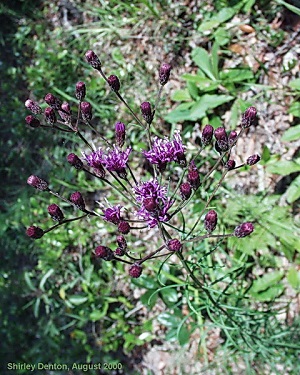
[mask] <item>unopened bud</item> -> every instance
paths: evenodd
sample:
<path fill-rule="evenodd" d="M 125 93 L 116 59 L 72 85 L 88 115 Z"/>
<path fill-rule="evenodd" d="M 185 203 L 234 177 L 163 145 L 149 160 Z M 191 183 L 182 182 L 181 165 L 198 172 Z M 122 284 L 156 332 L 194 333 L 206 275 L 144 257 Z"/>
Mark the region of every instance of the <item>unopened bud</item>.
<path fill-rule="evenodd" d="M 125 129 L 125 124 L 121 122 L 117 122 L 115 125 L 115 137 L 117 146 L 121 148 L 124 145 L 126 132 Z"/>
<path fill-rule="evenodd" d="M 235 228 L 234 232 L 234 236 L 241 238 L 245 237 L 249 235 L 253 232 L 254 228 L 253 224 L 249 222 L 245 222 Z"/>
<path fill-rule="evenodd" d="M 142 115 L 146 122 L 150 125 L 152 123 L 153 117 L 151 106 L 150 102 L 143 102 L 140 106 Z"/>
<path fill-rule="evenodd" d="M 134 278 L 136 278 L 140 277 L 140 276 L 142 272 L 142 266 L 136 263 L 132 265 L 129 269 L 129 275 Z"/>
<path fill-rule="evenodd" d="M 126 252 L 125 250 L 121 248 L 117 248 L 114 252 L 114 255 L 117 256 L 124 256 Z"/>
<path fill-rule="evenodd" d="M 56 110 L 59 110 L 61 108 L 62 102 L 62 101 L 52 94 L 50 93 L 48 93 L 45 97 L 44 99 L 47 104 L 52 108 Z"/>
<path fill-rule="evenodd" d="M 182 243 L 177 239 L 172 239 L 168 241 L 167 244 L 168 249 L 175 252 L 178 251 L 180 251 L 182 248 Z"/>
<path fill-rule="evenodd" d="M 113 259 L 114 258 L 114 254 L 112 250 L 109 248 L 105 246 L 98 246 L 95 250 L 95 256 L 104 260 L 109 261 Z"/>
<path fill-rule="evenodd" d="M 247 128 L 253 125 L 256 126 L 258 122 L 257 115 L 257 111 L 255 107 L 250 107 L 243 113 L 242 118 L 241 125 L 243 128 Z"/>
<path fill-rule="evenodd" d="M 254 154 L 256 155 L 252 155 L 247 158 L 246 164 L 251 166 L 259 162 L 261 158 L 260 157 L 258 154 Z"/>
<path fill-rule="evenodd" d="M 236 162 L 233 160 L 228 160 L 225 165 L 225 168 L 229 170 L 233 170 L 235 168 Z"/>
<path fill-rule="evenodd" d="M 83 120 L 88 121 L 92 119 L 92 107 L 90 103 L 88 102 L 81 102 L 80 105 L 82 116 Z"/>
<path fill-rule="evenodd" d="M 44 232 L 40 227 L 34 226 L 30 226 L 26 231 L 27 236 L 28 236 L 33 239 L 37 239 L 41 238 L 44 234 Z"/>
<path fill-rule="evenodd" d="M 127 246 L 127 243 L 125 237 L 122 235 L 118 235 L 117 238 L 117 243 L 119 247 L 120 248 L 124 250 L 126 250 Z"/>
<path fill-rule="evenodd" d="M 170 74 L 172 67 L 171 65 L 167 63 L 163 63 L 160 68 L 159 71 L 159 81 L 161 85 L 164 85 L 168 82 Z"/>
<path fill-rule="evenodd" d="M 217 143 L 218 146 L 221 151 L 223 151 L 223 152 L 228 150 L 228 138 L 225 130 L 224 127 L 220 127 L 216 129 L 215 129 L 214 133 Z"/>
<path fill-rule="evenodd" d="M 109 85 L 113 91 L 118 92 L 120 89 L 120 82 L 117 76 L 115 75 L 110 75 L 107 79 L 107 81 Z"/>
<path fill-rule="evenodd" d="M 33 128 L 36 128 L 40 126 L 41 124 L 39 120 L 35 117 L 31 115 L 27 115 L 29 116 L 26 116 L 25 120 L 28 125 Z"/>
<path fill-rule="evenodd" d="M 128 222 L 123 221 L 119 223 L 118 227 L 118 231 L 123 234 L 128 234 L 130 231 L 130 226 Z"/>
<path fill-rule="evenodd" d="M 44 180 L 37 176 L 33 175 L 32 175 L 28 177 L 27 182 L 28 184 L 38 190 L 43 191 L 48 190 L 48 183 Z"/>
<path fill-rule="evenodd" d="M 61 222 L 64 218 L 63 212 L 61 210 L 59 206 L 55 204 L 52 204 L 48 206 L 48 212 L 54 221 L 56 221 Z"/>
<path fill-rule="evenodd" d="M 231 131 L 229 135 L 228 140 L 229 147 L 233 145 L 234 144 L 237 137 L 237 132 L 233 131 Z"/>
<path fill-rule="evenodd" d="M 33 101 L 29 99 L 25 101 L 25 107 L 30 110 L 33 114 L 37 114 L 36 115 L 41 113 L 42 112 L 42 108 L 38 105 L 38 103 Z"/>
<path fill-rule="evenodd" d="M 79 192 L 74 192 L 70 197 L 70 201 L 79 209 L 84 211 L 85 209 L 85 203 L 82 194 Z"/>
<path fill-rule="evenodd" d="M 56 115 L 54 109 L 51 107 L 47 107 L 44 112 L 44 114 L 46 122 L 47 122 L 52 125 L 56 122 Z"/>
<path fill-rule="evenodd" d="M 72 119 L 72 114 L 71 109 L 69 103 L 65 102 L 61 104 L 61 110 L 58 111 L 59 114 L 62 119 L 69 124 L 71 123 Z"/>
<path fill-rule="evenodd" d="M 210 233 L 215 230 L 217 223 L 217 219 L 218 219 L 216 211 L 212 210 L 210 210 L 206 215 L 204 221 L 204 226 L 206 230 Z"/>
<path fill-rule="evenodd" d="M 85 57 L 88 63 L 95 69 L 100 70 L 101 68 L 101 62 L 97 55 L 92 50 L 88 50 L 85 54 Z"/>
<path fill-rule="evenodd" d="M 191 195 L 192 189 L 190 183 L 186 182 L 186 183 L 181 184 L 180 189 L 181 196 L 183 200 L 187 200 Z"/>
<path fill-rule="evenodd" d="M 72 153 L 68 155 L 67 158 L 68 163 L 74 167 L 79 170 L 83 168 L 83 163 L 79 157 L 76 154 Z"/>
<path fill-rule="evenodd" d="M 75 97 L 80 101 L 81 101 L 85 98 L 86 94 L 86 87 L 84 82 L 78 81 L 80 82 L 77 82 L 75 90 Z"/>
<path fill-rule="evenodd" d="M 201 140 L 203 145 L 207 145 L 210 144 L 213 136 L 214 128 L 210 125 L 209 124 L 205 126 L 202 133 Z"/>
<path fill-rule="evenodd" d="M 194 161 L 192 161 L 189 166 L 188 172 L 187 179 L 193 189 L 196 190 L 200 185 L 200 176 L 197 168 Z"/>

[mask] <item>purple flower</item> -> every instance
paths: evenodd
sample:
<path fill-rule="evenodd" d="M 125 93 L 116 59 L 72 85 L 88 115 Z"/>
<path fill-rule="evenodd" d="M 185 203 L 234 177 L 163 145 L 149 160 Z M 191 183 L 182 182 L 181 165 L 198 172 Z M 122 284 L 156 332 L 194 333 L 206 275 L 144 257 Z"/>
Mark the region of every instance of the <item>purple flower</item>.
<path fill-rule="evenodd" d="M 89 166 L 93 168 L 95 172 L 100 178 L 104 178 L 105 174 L 105 171 L 103 167 L 103 153 L 100 147 L 99 149 L 95 151 L 88 155 L 87 156 L 84 152 L 82 153 Z"/>
<path fill-rule="evenodd" d="M 156 226 L 160 222 L 165 222 L 169 220 L 168 210 L 169 210 L 174 202 L 167 198 L 167 188 L 158 184 L 157 180 L 154 179 L 149 181 L 138 184 L 134 189 L 134 194 L 135 192 L 137 202 L 140 204 L 140 208 L 137 212 L 137 216 L 144 220 L 148 222 L 149 227 L 152 228 Z M 149 203 L 151 201 L 151 207 L 149 210 Z M 153 206 L 156 208 L 152 210 Z"/>
<path fill-rule="evenodd" d="M 148 151 L 143 151 L 144 156 L 148 159 L 151 164 L 157 164 L 161 172 L 164 170 L 167 163 L 170 162 L 175 161 L 184 166 L 186 162 L 184 153 L 185 151 L 185 146 L 183 146 L 181 137 L 180 136 L 179 131 L 176 131 L 173 138 L 173 141 L 170 141 L 166 136 L 163 140 L 155 136 L 152 148 Z"/>
<path fill-rule="evenodd" d="M 121 222 L 121 210 L 122 206 L 120 205 L 115 205 L 117 206 L 112 206 L 105 209 L 103 209 L 104 216 L 104 220 L 105 220 L 112 223 L 117 225 L 118 224 Z"/>
<path fill-rule="evenodd" d="M 128 150 L 124 151 L 119 150 L 115 145 L 113 150 L 109 150 L 107 154 L 103 156 L 103 163 L 107 170 L 110 171 L 117 172 L 118 176 L 122 178 L 126 178 L 126 170 L 125 170 L 129 155 L 133 149 L 130 147 L 126 149 Z"/>

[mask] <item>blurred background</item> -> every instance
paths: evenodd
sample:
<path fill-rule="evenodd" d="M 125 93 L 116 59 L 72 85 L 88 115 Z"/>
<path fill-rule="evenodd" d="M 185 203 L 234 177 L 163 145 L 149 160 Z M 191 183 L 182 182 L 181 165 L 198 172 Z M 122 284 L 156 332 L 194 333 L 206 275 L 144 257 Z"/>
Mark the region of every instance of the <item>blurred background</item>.
<path fill-rule="evenodd" d="M 300 40 L 300 5 L 298 0 L 290 1 L 221 0 L 213 1 L 100 1 L 58 0 L 49 2 L 16 0 L 0 2 L 0 61 L 1 83 L 0 91 L 1 173 L 1 278 L 0 282 L 1 360 L 3 374 L 28 374 L 27 370 L 8 371 L 6 363 L 110 363 L 112 369 L 88 370 L 91 374 L 299 374 L 299 317 L 300 265 L 299 261 L 300 133 L 300 78 L 299 74 Z M 256 229 L 250 240 L 221 243 L 218 255 L 205 258 L 201 266 L 212 282 L 227 275 L 228 288 L 235 288 L 225 302 L 239 307 L 239 292 L 248 300 L 242 308 L 268 311 L 249 329 L 269 335 L 259 348 L 244 348 L 236 336 L 230 341 L 206 314 L 194 316 L 184 290 L 176 284 L 181 274 L 178 266 L 151 262 L 142 277 L 132 282 L 121 265 L 101 264 L 90 255 L 100 237 L 108 243 L 115 229 L 93 221 L 71 223 L 67 229 L 54 231 L 35 243 L 24 234 L 27 227 L 33 224 L 46 228 L 52 225 L 47 215 L 47 205 L 57 202 L 45 194 L 35 191 L 26 184 L 27 176 L 35 174 L 50 181 L 62 194 L 82 189 L 91 207 L 105 190 L 99 183 L 73 170 L 65 160 L 70 152 L 80 153 L 82 147 L 73 135 L 26 127 L 25 117 L 29 114 L 23 103 L 29 98 L 41 102 L 48 91 L 64 100 L 73 100 L 76 81 L 85 81 L 87 88 L 87 97 L 93 106 L 95 124 L 108 139 L 113 139 L 115 121 L 131 124 L 131 116 L 85 61 L 84 52 L 93 49 L 101 59 L 105 73 L 119 75 L 124 96 L 137 113 L 142 101 L 154 101 L 157 88 L 158 68 L 163 61 L 173 65 L 171 78 L 165 89 L 155 124 L 155 134 L 162 136 L 180 128 L 184 142 L 193 153 L 198 148 L 201 130 L 206 123 L 232 130 L 238 126 L 242 112 L 252 104 L 258 109 L 259 125 L 246 131 L 233 155 L 238 163 L 243 163 L 250 154 L 261 154 L 261 162 L 253 168 L 246 168 L 231 174 L 213 202 L 222 211 L 220 227 L 234 226 L 239 220 L 256 222 Z M 140 130 L 129 125 L 128 140 L 137 151 L 145 146 Z M 190 215 L 191 221 L 203 207 L 203 196 L 198 195 Z M 145 250 L 144 240 L 133 235 L 130 244 L 137 252 Z M 203 166 L 212 165 L 217 156 L 212 148 L 204 154 Z M 54 374 L 84 374 L 84 370 L 56 370 Z M 207 244 L 199 244 L 192 251 L 207 251 Z M 169 288 L 162 288 L 157 273 Z M 118 197 L 110 196 L 111 203 L 118 203 Z M 87 138 L 92 140 L 92 134 L 86 131 Z"/>

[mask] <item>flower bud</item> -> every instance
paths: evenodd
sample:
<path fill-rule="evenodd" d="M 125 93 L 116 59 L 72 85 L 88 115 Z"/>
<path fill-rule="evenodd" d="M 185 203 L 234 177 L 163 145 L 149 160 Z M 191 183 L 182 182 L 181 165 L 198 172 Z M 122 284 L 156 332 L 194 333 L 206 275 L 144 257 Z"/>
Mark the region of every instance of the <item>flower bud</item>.
<path fill-rule="evenodd" d="M 123 221 L 119 223 L 118 227 L 118 231 L 123 234 L 128 234 L 130 231 L 130 226 L 128 222 Z"/>
<path fill-rule="evenodd" d="M 152 111 L 151 108 L 151 104 L 148 102 L 143 102 L 140 106 L 142 115 L 145 121 L 150 125 L 152 123 L 153 117 Z"/>
<path fill-rule="evenodd" d="M 70 153 L 67 157 L 67 159 L 68 163 L 74 167 L 79 170 L 83 168 L 83 163 L 79 157 L 75 154 L 74 153 Z"/>
<path fill-rule="evenodd" d="M 229 135 L 228 140 L 229 147 L 233 145 L 237 137 L 237 132 L 233 131 L 231 131 Z"/>
<path fill-rule="evenodd" d="M 180 189 L 181 196 L 183 200 L 187 200 L 191 195 L 192 189 L 190 183 L 186 182 L 186 183 L 181 184 Z"/>
<path fill-rule="evenodd" d="M 199 173 L 194 161 L 192 161 L 189 166 L 188 172 L 187 179 L 193 189 L 196 190 L 200 185 L 200 178 Z"/>
<path fill-rule="evenodd" d="M 143 204 L 144 208 L 149 212 L 152 212 L 156 210 L 157 206 L 156 199 L 155 199 L 152 197 L 146 197 L 145 199 L 144 197 Z"/>
<path fill-rule="evenodd" d="M 235 168 L 236 162 L 233 160 L 228 160 L 225 165 L 225 168 L 229 170 L 231 170 Z"/>
<path fill-rule="evenodd" d="M 247 158 L 246 164 L 250 166 L 251 166 L 259 162 L 261 158 L 260 157 L 258 154 L 254 154 L 256 155 L 252 155 Z"/>
<path fill-rule="evenodd" d="M 256 126 L 258 122 L 257 115 L 257 111 L 255 107 L 250 107 L 243 113 L 242 118 L 241 125 L 243 128 L 247 128 L 253 125 Z"/>
<path fill-rule="evenodd" d="M 241 238 L 245 237 L 249 235 L 253 232 L 254 228 L 253 224 L 249 222 L 245 222 L 235 228 L 234 232 L 234 236 Z"/>
<path fill-rule="evenodd" d="M 210 144 L 213 136 L 214 128 L 210 125 L 209 124 L 205 126 L 202 132 L 201 140 L 203 145 L 207 145 Z"/>
<path fill-rule="evenodd" d="M 216 129 L 215 129 L 214 133 L 217 143 L 218 146 L 221 151 L 223 151 L 223 152 L 228 150 L 228 138 L 224 127 L 220 127 Z"/>
<path fill-rule="evenodd" d="M 84 82 L 80 81 L 78 82 L 77 83 L 75 89 L 75 97 L 80 101 L 81 101 L 85 98 L 86 94 L 86 87 Z"/>
<path fill-rule="evenodd" d="M 109 85 L 113 91 L 118 92 L 120 89 L 120 82 L 117 76 L 115 75 L 110 75 L 107 79 L 107 81 Z"/>
<path fill-rule="evenodd" d="M 122 235 L 118 235 L 117 238 L 117 243 L 119 247 L 120 248 L 124 250 L 126 250 L 127 246 L 127 243 L 125 237 Z"/>
<path fill-rule="evenodd" d="M 46 122 L 47 122 L 52 125 L 56 122 L 56 115 L 54 109 L 50 107 L 47 107 L 44 112 L 44 114 Z"/>
<path fill-rule="evenodd" d="M 121 122 L 117 122 L 115 125 L 115 137 L 117 146 L 121 148 L 124 145 L 126 132 L 125 129 L 125 124 L 124 124 Z"/>
<path fill-rule="evenodd" d="M 173 252 L 180 251 L 182 249 L 182 245 L 180 241 L 177 239 L 172 239 L 167 242 L 167 248 L 171 251 L 175 251 Z"/>
<path fill-rule="evenodd" d="M 71 109 L 69 103 L 65 102 L 61 104 L 61 110 L 58 111 L 59 114 L 62 119 L 63 120 L 68 123 L 70 124 L 72 120 L 72 114 Z"/>
<path fill-rule="evenodd" d="M 109 248 L 105 246 L 98 246 L 95 250 L 95 256 L 104 260 L 109 261 L 113 259 L 114 258 L 114 254 L 112 250 Z"/>
<path fill-rule="evenodd" d="M 81 193 L 79 192 L 75 192 L 70 195 L 70 200 L 78 209 L 82 210 L 85 210 L 85 203 Z"/>
<path fill-rule="evenodd" d="M 33 128 L 36 128 L 40 126 L 41 124 L 39 120 L 33 116 L 31 115 L 27 115 L 29 116 L 26 116 L 25 120 L 28 125 Z"/>
<path fill-rule="evenodd" d="M 163 63 L 160 68 L 159 71 L 159 81 L 162 86 L 166 84 L 168 82 L 170 74 L 172 67 L 171 65 L 167 63 Z"/>
<path fill-rule="evenodd" d="M 45 97 L 44 99 L 47 104 L 52 108 L 56 110 L 57 110 L 61 109 L 62 101 L 52 94 L 50 93 L 48 93 Z"/>
<path fill-rule="evenodd" d="M 64 218 L 63 212 L 61 210 L 59 206 L 55 204 L 52 204 L 48 206 L 48 212 L 54 221 L 56 221 L 61 222 Z"/>
<path fill-rule="evenodd" d="M 124 256 L 126 252 L 125 251 L 125 250 L 121 248 L 117 248 L 114 252 L 114 255 L 117 256 Z"/>
<path fill-rule="evenodd" d="M 92 50 L 88 50 L 85 54 L 85 57 L 88 63 L 95 69 L 100 70 L 101 68 L 101 62 L 97 55 Z"/>
<path fill-rule="evenodd" d="M 83 120 L 88 121 L 92 119 L 92 107 L 90 103 L 88 102 L 81 102 L 80 105 L 82 116 Z"/>
<path fill-rule="evenodd" d="M 33 114 L 37 114 L 36 115 L 41 113 L 42 112 L 42 108 L 38 105 L 38 103 L 33 101 L 29 99 L 25 101 L 25 107 L 30 110 Z"/>
<path fill-rule="evenodd" d="M 28 184 L 38 190 L 43 191 L 48 190 L 48 183 L 44 180 L 34 175 L 32 175 L 28 177 L 27 182 Z"/>
<path fill-rule="evenodd" d="M 33 239 L 37 239 L 41 238 L 44 234 L 44 232 L 40 227 L 34 226 L 30 226 L 26 231 L 27 236 L 28 236 Z"/>
<path fill-rule="evenodd" d="M 132 278 L 136 278 L 140 277 L 140 276 L 142 272 L 142 266 L 136 263 L 132 265 L 129 269 L 129 274 Z"/>
<path fill-rule="evenodd" d="M 204 221 L 204 226 L 206 230 L 210 233 L 214 231 L 216 227 L 217 223 L 217 219 L 218 219 L 216 211 L 212 210 L 210 210 L 206 215 Z"/>

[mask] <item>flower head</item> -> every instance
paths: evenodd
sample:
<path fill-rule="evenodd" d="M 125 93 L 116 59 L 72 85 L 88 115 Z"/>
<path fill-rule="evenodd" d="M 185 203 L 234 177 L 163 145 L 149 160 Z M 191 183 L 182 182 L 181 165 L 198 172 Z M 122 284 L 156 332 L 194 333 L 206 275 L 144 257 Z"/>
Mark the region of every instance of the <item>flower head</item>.
<path fill-rule="evenodd" d="M 114 205 L 116 206 L 112 206 L 105 209 L 103 209 L 104 216 L 104 220 L 105 220 L 112 223 L 117 225 L 118 224 L 121 222 L 121 210 L 122 206 L 120 205 Z"/>
<path fill-rule="evenodd" d="M 159 71 L 159 81 L 161 85 L 164 85 L 168 82 L 170 74 L 172 67 L 171 65 L 167 63 L 163 63 L 160 68 Z"/>
<path fill-rule="evenodd" d="M 241 238 L 245 237 L 249 235 L 253 232 L 254 228 L 253 224 L 250 222 L 245 222 L 236 227 L 234 231 L 234 236 L 240 238 Z"/>
<path fill-rule="evenodd" d="M 105 174 L 105 171 L 103 167 L 103 153 L 100 147 L 99 149 L 95 151 L 88 155 L 83 152 L 84 153 L 82 153 L 89 166 L 93 168 L 95 172 L 99 177 L 104 178 Z"/>
<path fill-rule="evenodd" d="M 85 53 L 85 57 L 87 61 L 93 68 L 98 70 L 101 69 L 101 62 L 99 58 L 95 53 L 94 51 L 90 50 L 89 50 Z"/>
<path fill-rule="evenodd" d="M 185 146 L 183 146 L 181 137 L 180 136 L 179 131 L 175 132 L 173 140 L 171 142 L 166 136 L 163 140 L 155 136 L 152 148 L 148 151 L 143 151 L 144 156 L 148 159 L 150 163 L 158 165 L 159 169 L 162 171 L 165 167 L 168 162 L 176 161 L 177 162 L 184 165 L 186 163 L 184 154 L 185 150 Z"/>
<path fill-rule="evenodd" d="M 134 194 L 135 192 L 137 202 L 140 204 L 140 208 L 137 212 L 137 215 L 148 222 L 149 227 L 153 228 L 160 222 L 165 222 L 169 220 L 168 211 L 174 202 L 167 198 L 167 188 L 158 184 L 157 180 L 154 179 L 149 181 L 140 183 L 134 189 Z"/>
<path fill-rule="evenodd" d="M 125 178 L 126 176 L 126 170 L 125 170 L 129 155 L 131 153 L 132 149 L 130 146 L 125 152 L 120 150 L 115 146 L 113 150 L 109 150 L 107 154 L 105 156 L 103 153 L 103 163 L 107 170 L 117 172 L 120 177 Z"/>

